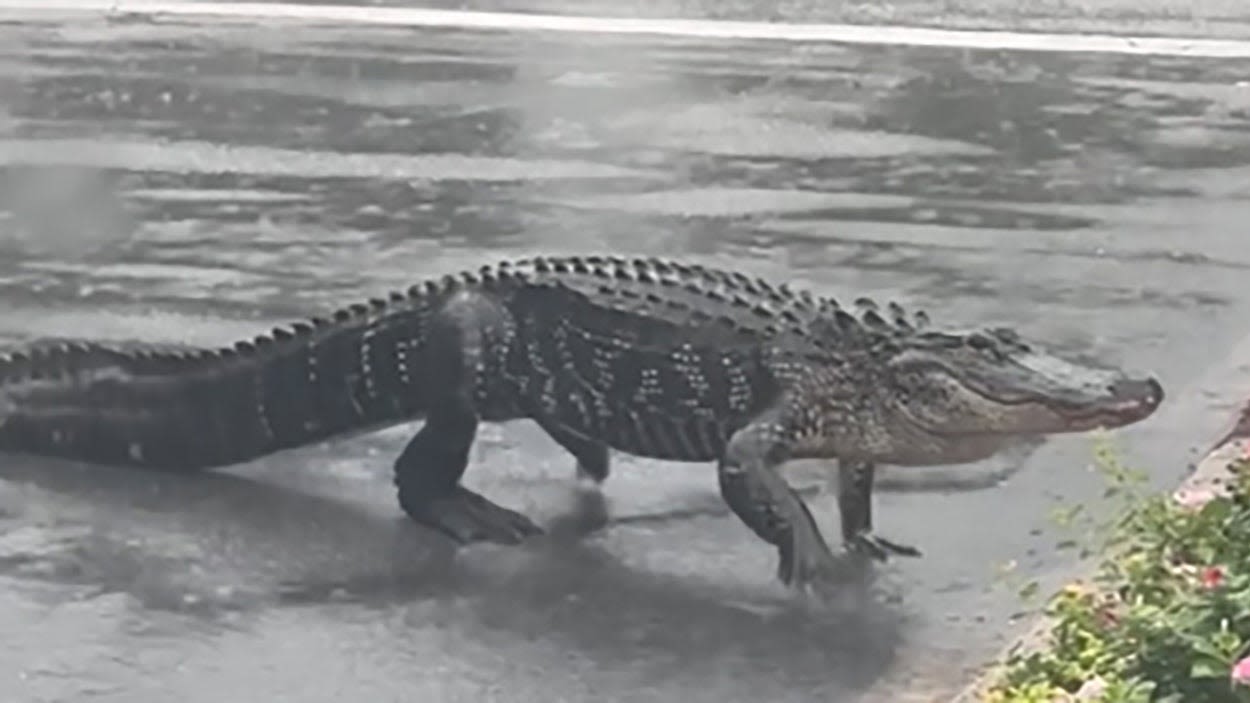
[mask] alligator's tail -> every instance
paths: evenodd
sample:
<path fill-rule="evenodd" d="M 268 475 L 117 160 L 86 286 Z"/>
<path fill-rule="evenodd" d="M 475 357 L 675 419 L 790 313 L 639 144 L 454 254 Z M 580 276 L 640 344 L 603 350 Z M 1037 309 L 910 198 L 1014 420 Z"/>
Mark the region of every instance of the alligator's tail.
<path fill-rule="evenodd" d="M 194 469 L 238 463 L 279 450 L 425 415 L 421 354 L 432 291 L 416 290 L 339 310 L 329 319 L 315 318 L 227 348 L 183 350 L 73 342 L 32 346 L 0 357 L 0 450 L 61 457 L 98 463 L 173 469 Z"/>

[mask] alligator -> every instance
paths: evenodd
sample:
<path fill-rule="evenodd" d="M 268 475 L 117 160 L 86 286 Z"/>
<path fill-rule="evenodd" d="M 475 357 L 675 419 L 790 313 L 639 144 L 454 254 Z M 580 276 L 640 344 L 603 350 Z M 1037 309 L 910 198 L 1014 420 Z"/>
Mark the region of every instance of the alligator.
<path fill-rule="evenodd" d="M 576 471 L 596 486 L 609 478 L 611 450 L 662 460 L 716 463 L 721 498 L 743 524 L 778 552 L 776 577 L 789 587 L 809 589 L 836 572 L 839 561 L 803 500 L 778 471 L 788 459 L 836 459 L 841 535 L 848 554 L 876 562 L 922 552 L 875 533 L 871 507 L 877 465 L 926 466 L 978 461 L 1023 438 L 1125 426 L 1150 416 L 1165 397 L 1156 378 L 1070 360 L 1037 347 L 1006 327 L 936 332 L 925 315 L 860 297 L 851 305 L 734 271 L 676 260 L 603 256 L 533 256 L 450 274 L 219 348 L 133 347 L 87 340 L 28 344 L 0 358 L 0 450 L 96 463 L 187 471 L 241 463 L 279 451 L 415 420 L 424 421 L 393 463 L 398 504 L 409 518 L 460 543 L 516 544 L 544 532 L 533 520 L 461 485 L 479 423 L 532 420 L 575 459 Z"/>

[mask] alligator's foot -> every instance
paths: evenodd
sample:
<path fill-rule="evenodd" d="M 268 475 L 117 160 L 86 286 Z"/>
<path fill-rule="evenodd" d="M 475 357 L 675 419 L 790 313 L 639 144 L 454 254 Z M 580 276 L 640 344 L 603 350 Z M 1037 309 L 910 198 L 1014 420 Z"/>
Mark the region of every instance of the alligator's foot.
<path fill-rule="evenodd" d="M 865 531 L 857 534 L 848 542 L 848 550 L 869 557 L 878 561 L 887 561 L 890 556 L 899 556 L 918 557 L 922 555 L 921 551 L 914 547 L 894 542 L 871 532 Z"/>
<path fill-rule="evenodd" d="M 528 538 L 543 534 L 543 530 L 523 514 L 502 507 L 474 492 L 462 487 L 457 487 L 456 491 L 448 496 L 415 503 L 401 499 L 401 505 L 410 518 L 418 523 L 438 531 L 463 545 L 484 541 L 510 545 L 518 544 Z"/>
<path fill-rule="evenodd" d="M 787 586 L 805 593 L 822 593 L 844 577 L 843 566 L 811 522 L 801 522 L 791 528 L 789 538 L 779 546 L 778 578 Z"/>

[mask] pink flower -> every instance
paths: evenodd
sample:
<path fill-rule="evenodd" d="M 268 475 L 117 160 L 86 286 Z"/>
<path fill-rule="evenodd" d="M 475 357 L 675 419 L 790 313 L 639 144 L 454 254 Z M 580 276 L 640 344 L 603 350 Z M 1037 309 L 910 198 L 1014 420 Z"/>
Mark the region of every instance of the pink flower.
<path fill-rule="evenodd" d="M 1223 585 L 1226 575 L 1224 567 L 1218 566 L 1209 566 L 1203 569 L 1200 576 L 1200 582 L 1203 588 L 1207 590 L 1214 590 Z"/>
<path fill-rule="evenodd" d="M 1094 611 L 1095 620 L 1098 625 L 1105 629 L 1112 629 L 1118 626 L 1121 622 L 1122 615 L 1121 610 L 1122 600 L 1114 593 L 1105 593 L 1100 598 Z"/>
<path fill-rule="evenodd" d="M 1093 701 L 1102 697 L 1106 691 L 1107 687 L 1106 681 L 1100 677 L 1096 676 L 1086 681 L 1085 681 L 1074 695 L 1072 700 L 1079 701 Z"/>
<path fill-rule="evenodd" d="M 1107 606 L 1103 606 L 1096 611 L 1095 615 L 1097 624 L 1104 629 L 1110 630 L 1118 626 L 1121 621 L 1121 616 L 1114 607 Z"/>
<path fill-rule="evenodd" d="M 1094 611 L 1094 616 L 1100 627 L 1104 629 L 1114 629 L 1119 626 L 1121 618 L 1120 609 L 1114 603 L 1104 603 L 1099 609 Z"/>
<path fill-rule="evenodd" d="M 1231 680 L 1234 685 L 1250 686 L 1250 655 L 1238 661 L 1232 668 L 1230 675 Z"/>
<path fill-rule="evenodd" d="M 1180 489 L 1173 494 L 1173 500 L 1183 509 L 1190 511 L 1198 511 L 1208 503 L 1219 496 L 1218 492 L 1209 488 L 1204 488 L 1200 487 L 1195 489 Z"/>

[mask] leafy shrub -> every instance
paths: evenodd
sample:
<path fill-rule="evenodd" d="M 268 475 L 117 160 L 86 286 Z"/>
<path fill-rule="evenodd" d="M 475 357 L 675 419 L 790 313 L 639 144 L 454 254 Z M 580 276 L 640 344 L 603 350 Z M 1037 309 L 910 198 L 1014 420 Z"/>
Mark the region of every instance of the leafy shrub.
<path fill-rule="evenodd" d="M 1046 609 L 1054 626 L 1044 650 L 1010 655 L 996 684 L 983 698 L 987 703 L 1056 703 L 1068 701 L 1098 701 L 1104 703 L 1250 703 L 1250 455 L 1233 463 L 1227 491 L 1212 494 L 1199 501 L 1178 501 L 1171 496 L 1147 495 L 1131 490 L 1132 475 L 1104 448 L 1097 461 L 1112 480 L 1108 494 L 1120 494 L 1126 499 L 1106 532 L 1105 556 L 1089 582 L 1073 582 L 1051 598 Z"/>

